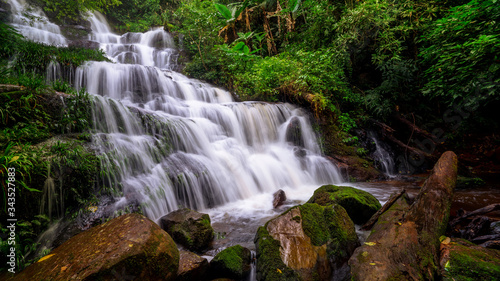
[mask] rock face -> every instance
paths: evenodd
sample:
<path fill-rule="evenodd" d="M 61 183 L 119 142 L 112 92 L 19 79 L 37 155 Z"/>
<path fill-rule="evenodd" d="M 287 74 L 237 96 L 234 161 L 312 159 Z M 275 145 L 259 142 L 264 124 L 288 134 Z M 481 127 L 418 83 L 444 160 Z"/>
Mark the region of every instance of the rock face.
<path fill-rule="evenodd" d="M 304 142 L 302 134 L 300 121 L 298 117 L 293 117 L 290 121 L 287 127 L 285 137 L 287 142 L 289 142 L 295 146 L 304 147 Z"/>
<path fill-rule="evenodd" d="M 278 217 L 266 223 L 264 227 L 259 228 L 255 241 L 257 250 L 257 280 L 330 280 L 334 275 L 336 280 L 344 280 L 349 277 L 346 262 L 354 250 L 359 244 L 353 223 L 341 205 L 321 206 L 317 204 L 308 203 L 290 209 Z"/>
<path fill-rule="evenodd" d="M 358 224 L 362 224 L 369 220 L 373 214 L 375 214 L 381 207 L 379 201 L 372 195 L 368 192 L 351 187 L 330 185 L 324 185 L 315 191 L 312 197 L 309 199 L 308 203 L 315 203 L 324 206 L 335 204 L 340 204 L 347 212 L 354 223 Z"/>
<path fill-rule="evenodd" d="M 439 239 L 444 233 L 448 224 L 449 214 L 457 173 L 457 156 L 452 152 L 445 152 L 436 164 L 431 174 L 422 188 L 414 203 L 410 205 L 406 193 L 399 197 L 388 210 L 381 214 L 365 244 L 356 249 L 349 261 L 353 280 L 434 280 L 439 274 Z"/>
<path fill-rule="evenodd" d="M 228 278 L 238 280 L 245 278 L 250 272 L 251 268 L 251 254 L 250 250 L 239 245 L 236 245 L 225 249 L 218 253 L 210 263 L 210 276 L 214 278 Z"/>
<path fill-rule="evenodd" d="M 450 240 L 441 242 L 441 258 L 440 262 L 442 275 L 444 281 L 461 280 L 500 280 L 500 251 L 481 247 L 462 239 L 457 239 L 453 238 Z"/>
<path fill-rule="evenodd" d="M 286 202 L 286 195 L 284 191 L 280 189 L 281 190 L 279 190 L 273 194 L 273 208 L 276 208 L 282 205 L 285 200 Z"/>
<path fill-rule="evenodd" d="M 169 233 L 176 242 L 182 245 L 191 251 L 199 251 L 208 247 L 213 237 L 213 228 L 211 227 L 209 215 L 201 213 L 185 208 L 170 213 L 160 219 L 160 224 L 163 229 Z"/>
<path fill-rule="evenodd" d="M 209 267 L 209 264 L 206 258 L 203 258 L 191 252 L 187 251 L 180 251 L 180 256 L 179 265 L 176 281 L 206 280 L 206 274 Z"/>
<path fill-rule="evenodd" d="M 154 223 L 145 217 L 137 214 L 127 214 L 114 219 L 104 224 L 92 228 L 73 237 L 47 255 L 18 274 L 12 280 L 106 280 L 132 278 L 139 280 L 174 280 L 179 263 L 179 252 L 174 242 L 169 235 Z"/>

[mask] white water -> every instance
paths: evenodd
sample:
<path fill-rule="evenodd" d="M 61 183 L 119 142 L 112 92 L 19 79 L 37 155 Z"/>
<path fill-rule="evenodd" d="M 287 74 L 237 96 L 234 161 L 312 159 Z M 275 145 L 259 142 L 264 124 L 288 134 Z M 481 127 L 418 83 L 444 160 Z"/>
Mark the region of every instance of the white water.
<path fill-rule="evenodd" d="M 395 164 L 393 159 L 389 152 L 385 149 L 382 143 L 380 143 L 378 139 L 374 133 L 370 132 L 368 136 L 375 145 L 376 150 L 374 151 L 372 156 L 374 161 L 380 167 L 382 171 L 387 177 L 392 178 L 396 177 L 395 168 Z"/>
<path fill-rule="evenodd" d="M 158 28 L 145 33 L 129 33 L 121 36 L 113 34 L 101 14 L 91 16 L 93 32 L 91 39 L 101 42 L 101 47 L 115 63 L 93 62 L 76 70 L 76 87 L 84 87 L 91 94 L 96 96 L 93 112 L 96 145 L 106 153 L 102 163 L 114 172 L 108 174 L 107 184 L 118 188 L 115 207 L 120 208 L 134 202 L 139 202 L 145 214 L 154 220 L 182 206 L 211 212 L 216 218 L 219 213 L 229 213 L 233 216 L 261 216 L 272 211 L 272 193 L 281 188 L 286 191 L 288 198 L 306 200 L 321 184 L 342 182 L 335 166 L 319 155 L 320 151 L 316 138 L 307 118 L 301 110 L 289 104 L 270 104 L 254 102 L 235 103 L 230 93 L 172 71 L 176 66 L 176 59 L 167 58 L 169 53 L 175 53 L 173 41 L 169 34 Z M 299 125 L 302 147 L 295 147 L 287 137 L 286 131 L 292 119 Z"/>
<path fill-rule="evenodd" d="M 19 31 L 23 36 L 32 41 L 43 43 L 51 45 L 64 46 L 68 44 L 65 38 L 61 33 L 59 26 L 50 22 L 41 8 L 28 5 L 25 0 L 7 0 L 11 7 L 11 25 Z"/>
<path fill-rule="evenodd" d="M 232 218 L 263 218 L 272 215 L 272 193 L 282 188 L 290 200 L 305 201 L 322 184 L 343 182 L 336 167 L 320 155 L 320 148 L 308 119 L 302 110 L 289 104 L 271 104 L 256 102 L 235 103 L 230 93 L 202 82 L 188 78 L 174 71 L 177 67 L 177 51 L 171 35 L 158 28 L 145 33 L 114 34 L 101 14 L 96 13 L 89 16 L 93 32 L 89 39 L 98 41 L 112 62 L 90 62 L 76 70 L 73 80 L 77 88 L 84 88 L 95 97 L 92 112 L 94 128 L 94 144 L 102 155 L 102 162 L 107 172 L 104 185 L 114 190 L 115 202 L 113 207 L 117 210 L 132 204 L 140 205 L 145 215 L 154 220 L 182 206 L 208 212 L 218 221 L 228 215 Z M 22 0 L 10 0 L 13 12 L 13 25 L 31 40 L 60 45 L 67 44 L 56 25 L 49 23 L 42 11 L 31 8 L 33 14 L 44 20 L 45 24 L 33 23 L 38 28 L 51 34 L 39 39 L 22 15 L 27 6 Z M 61 76 L 59 65 L 48 65 L 49 78 L 56 79 Z M 301 139 L 290 139 L 289 135 L 293 135 Z M 294 134 L 286 134 L 288 129 Z"/>

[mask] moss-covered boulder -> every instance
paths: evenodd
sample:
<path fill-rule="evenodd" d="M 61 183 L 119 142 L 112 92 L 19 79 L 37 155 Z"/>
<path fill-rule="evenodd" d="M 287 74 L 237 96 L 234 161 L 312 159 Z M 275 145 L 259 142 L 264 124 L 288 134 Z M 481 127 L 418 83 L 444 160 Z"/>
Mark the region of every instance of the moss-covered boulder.
<path fill-rule="evenodd" d="M 450 242 L 449 238 L 441 243 L 441 258 L 440 262 L 442 275 L 444 281 L 459 280 L 500 280 L 500 251 L 492 249 L 487 249 L 476 245 L 463 239 L 457 239 L 453 238 Z M 444 242 L 448 240 L 449 242 Z"/>
<path fill-rule="evenodd" d="M 259 229 L 255 239 L 257 251 L 257 280 L 330 280 L 334 274 L 337 280 L 342 280 L 348 278 L 349 271 L 346 263 L 352 253 L 359 244 L 353 223 L 342 206 L 338 205 L 321 206 L 317 204 L 308 203 L 290 209 L 278 217 L 267 222 L 265 226 Z"/>
<path fill-rule="evenodd" d="M 210 263 L 210 276 L 213 278 L 228 278 L 238 280 L 245 278 L 250 272 L 251 268 L 251 254 L 250 250 L 239 245 L 235 245 L 227 248 L 218 253 Z"/>
<path fill-rule="evenodd" d="M 178 272 L 176 280 L 177 281 L 205 280 L 207 271 L 209 267 L 209 263 L 208 263 L 207 259 L 199 256 L 194 253 L 187 251 L 180 251 L 180 256 Z"/>
<path fill-rule="evenodd" d="M 156 224 L 142 215 L 136 214 L 127 214 L 114 219 L 104 224 L 92 228 L 73 237 L 47 255 L 18 274 L 14 276 L 13 280 L 110 280 L 124 278 L 135 278 L 139 280 L 172 280 L 176 277 L 179 264 L 179 252 L 172 238 Z"/>
<path fill-rule="evenodd" d="M 340 204 L 347 212 L 354 223 L 359 224 L 363 224 L 370 219 L 372 215 L 376 213 L 381 207 L 380 202 L 372 195 L 368 192 L 351 187 L 346 186 L 324 185 L 316 190 L 313 195 L 309 200 L 308 203 L 315 203 L 324 206 L 335 204 Z"/>
<path fill-rule="evenodd" d="M 170 213 L 160 219 L 160 226 L 171 235 L 174 241 L 182 245 L 191 251 L 200 251 L 208 247 L 213 237 L 214 232 L 211 224 L 209 215 L 185 208 Z"/>

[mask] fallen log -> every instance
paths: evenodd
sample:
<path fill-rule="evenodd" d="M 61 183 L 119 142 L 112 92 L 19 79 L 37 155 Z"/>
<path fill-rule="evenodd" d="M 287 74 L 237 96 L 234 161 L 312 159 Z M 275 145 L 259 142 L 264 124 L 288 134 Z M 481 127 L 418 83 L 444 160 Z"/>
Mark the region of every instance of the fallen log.
<path fill-rule="evenodd" d="M 364 245 L 357 248 L 349 261 L 353 280 L 434 280 L 439 278 L 440 270 L 439 260 L 440 252 L 440 236 L 444 234 L 448 223 L 450 208 L 457 175 L 457 156 L 452 152 L 445 152 L 436 164 L 431 174 L 424 184 L 414 203 L 410 205 L 406 196 L 402 195 L 379 218 L 373 227 L 370 235 Z"/>
<path fill-rule="evenodd" d="M 381 214 L 382 214 L 390 208 L 402 195 L 406 193 L 405 189 L 403 189 L 397 193 L 393 193 L 388 200 L 382 207 L 382 208 L 377 211 L 361 228 L 361 230 L 370 230 L 377 221 L 379 218 Z"/>

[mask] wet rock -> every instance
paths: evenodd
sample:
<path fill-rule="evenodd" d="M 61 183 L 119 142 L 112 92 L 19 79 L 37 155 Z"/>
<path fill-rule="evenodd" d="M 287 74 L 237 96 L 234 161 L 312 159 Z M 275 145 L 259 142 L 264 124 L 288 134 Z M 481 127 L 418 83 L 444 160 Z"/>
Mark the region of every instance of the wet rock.
<path fill-rule="evenodd" d="M 302 135 L 301 126 L 300 121 L 298 117 L 293 117 L 290 121 L 287 127 L 286 132 L 286 141 L 296 146 L 304 147 L 304 141 Z"/>
<path fill-rule="evenodd" d="M 178 269 L 176 281 L 206 280 L 206 273 L 209 267 L 209 264 L 206 258 L 202 258 L 194 253 L 187 251 L 180 251 L 179 267 Z"/>
<path fill-rule="evenodd" d="M 273 208 L 276 208 L 282 205 L 285 200 L 286 202 L 286 195 L 284 191 L 280 189 L 281 190 L 279 190 L 273 194 Z"/>
<path fill-rule="evenodd" d="M 458 177 L 457 179 L 456 186 L 457 190 L 459 188 L 464 189 L 469 188 L 473 188 L 485 185 L 486 184 L 485 181 L 480 178 Z"/>
<path fill-rule="evenodd" d="M 444 281 L 459 280 L 500 280 L 500 250 L 486 249 L 462 239 L 452 238 L 449 243 L 441 243 L 441 252 L 440 259 L 441 273 Z"/>
<path fill-rule="evenodd" d="M 333 277 L 337 280 L 344 280 L 349 278 L 349 271 L 346 262 L 354 250 L 359 244 L 354 225 L 344 209 L 339 205 L 319 206 L 321 205 L 308 203 L 290 209 L 278 217 L 267 222 L 265 226 L 259 228 L 255 240 L 257 251 L 257 280 L 329 280 Z"/>
<path fill-rule="evenodd" d="M 238 280 L 245 278 L 250 273 L 251 267 L 251 254 L 250 250 L 239 245 L 236 245 L 225 249 L 218 253 L 210 263 L 210 275 L 214 278 L 228 278 Z"/>
<path fill-rule="evenodd" d="M 313 195 L 309 200 L 308 203 L 315 203 L 324 206 L 335 204 L 340 204 L 347 212 L 354 223 L 358 224 L 362 224 L 369 220 L 373 214 L 375 214 L 381 207 L 379 201 L 372 195 L 368 192 L 351 187 L 330 185 L 324 185 L 316 190 Z"/>
<path fill-rule="evenodd" d="M 76 47 L 90 49 L 94 49 L 96 50 L 100 48 L 100 43 L 99 43 L 95 41 L 80 39 L 82 40 L 76 40 L 72 41 L 69 43 L 69 47 Z"/>
<path fill-rule="evenodd" d="M 12 280 L 114 280 L 117 276 L 133 278 L 140 280 L 175 280 L 179 263 L 179 251 L 170 236 L 153 222 L 142 215 L 136 214 L 127 214 L 78 234 L 55 249 L 51 253 L 30 266 L 15 276 Z"/>
<path fill-rule="evenodd" d="M 210 222 L 210 218 L 208 214 L 205 214 L 185 208 L 170 213 L 160 219 L 160 224 L 163 229 L 169 233 L 176 242 L 182 245 L 191 251 L 199 251 L 208 247 L 213 237 L 213 229 Z"/>

